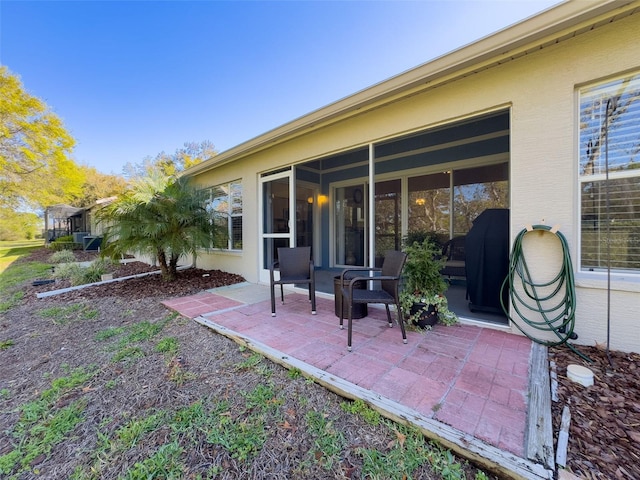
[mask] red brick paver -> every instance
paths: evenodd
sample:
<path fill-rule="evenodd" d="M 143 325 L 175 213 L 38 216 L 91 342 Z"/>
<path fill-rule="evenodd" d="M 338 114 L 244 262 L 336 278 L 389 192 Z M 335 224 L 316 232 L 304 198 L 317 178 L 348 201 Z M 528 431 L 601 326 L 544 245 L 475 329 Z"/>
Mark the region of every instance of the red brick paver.
<path fill-rule="evenodd" d="M 371 390 L 431 418 L 449 425 L 501 449 L 523 457 L 527 404 L 528 368 L 531 343 L 527 338 L 497 330 L 468 325 L 445 326 L 437 325 L 431 331 L 419 332 L 407 331 L 408 343 L 403 345 L 399 327 L 388 328 L 384 310 L 370 307 L 368 317 L 353 321 L 353 351 L 349 353 L 346 348 L 347 331 L 338 329 L 339 321 L 334 312 L 333 299 L 317 298 L 317 315 L 311 315 L 307 295 L 287 294 L 284 305 L 277 304 L 277 317 L 272 317 L 269 300 L 246 304 L 214 293 L 206 293 L 164 302 L 166 306 L 190 318 L 200 316 L 364 388 Z"/>

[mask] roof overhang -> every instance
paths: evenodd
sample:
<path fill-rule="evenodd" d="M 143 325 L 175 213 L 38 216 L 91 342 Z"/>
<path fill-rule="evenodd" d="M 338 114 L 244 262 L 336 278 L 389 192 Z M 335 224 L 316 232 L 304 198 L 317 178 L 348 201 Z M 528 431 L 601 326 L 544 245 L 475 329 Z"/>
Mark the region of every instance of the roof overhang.
<path fill-rule="evenodd" d="M 83 211 L 85 209 L 63 204 L 56 204 L 58 205 L 49 206 L 45 208 L 45 213 L 52 218 L 68 218 L 73 216 Z"/>
<path fill-rule="evenodd" d="M 640 11 L 640 0 L 569 0 L 513 25 L 363 90 L 323 107 L 225 151 L 208 160 L 185 171 L 185 175 L 193 175 L 236 160 L 331 124 L 455 80 L 496 66 L 571 38 Z"/>

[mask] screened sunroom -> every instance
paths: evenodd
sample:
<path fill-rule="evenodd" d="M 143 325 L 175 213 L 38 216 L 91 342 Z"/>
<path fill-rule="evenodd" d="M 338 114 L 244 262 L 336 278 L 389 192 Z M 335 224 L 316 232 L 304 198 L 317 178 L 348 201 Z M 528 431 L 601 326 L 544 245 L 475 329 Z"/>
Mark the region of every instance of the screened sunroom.
<path fill-rule="evenodd" d="M 348 266 L 380 266 L 385 251 L 401 249 L 404 238 L 425 235 L 432 237 L 443 247 L 452 239 L 464 240 L 473 227 L 474 221 L 486 210 L 500 209 L 506 213 L 497 227 L 504 232 L 504 241 L 495 245 L 508 264 L 509 152 L 509 110 L 502 110 L 374 143 L 262 174 L 260 178 L 261 200 L 260 254 L 262 259 L 261 281 L 267 281 L 268 267 L 274 259 L 278 247 L 297 246 L 311 246 L 317 269 L 318 289 L 333 293 L 332 279 L 336 272 Z M 462 266 L 447 276 L 450 284 L 447 294 L 451 305 L 459 315 L 478 317 L 499 322 L 507 322 L 499 308 L 469 310 L 466 294 L 467 280 L 462 252 Z"/>

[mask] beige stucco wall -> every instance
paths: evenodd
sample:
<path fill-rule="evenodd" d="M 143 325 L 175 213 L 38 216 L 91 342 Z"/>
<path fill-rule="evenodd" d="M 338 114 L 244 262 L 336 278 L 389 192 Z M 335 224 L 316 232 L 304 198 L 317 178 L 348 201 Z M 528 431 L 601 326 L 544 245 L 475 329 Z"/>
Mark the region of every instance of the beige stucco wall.
<path fill-rule="evenodd" d="M 218 185 L 238 180 L 242 181 L 243 203 L 243 252 L 227 251 L 200 252 L 196 259 L 196 267 L 206 269 L 217 269 L 245 276 L 246 281 L 257 283 L 258 247 L 257 237 L 258 221 L 257 212 L 258 198 L 257 175 L 252 162 L 239 162 L 205 172 L 194 179 L 197 184 L 204 187 Z"/>
<path fill-rule="evenodd" d="M 574 266 L 577 267 L 579 214 L 578 207 L 576 144 L 576 86 L 640 68 L 640 19 L 640 15 L 635 15 L 504 64 L 321 129 L 233 163 L 199 175 L 196 180 L 203 185 L 213 185 L 241 178 L 243 182 L 244 204 L 244 252 L 200 256 L 199 266 L 221 269 L 244 275 L 251 282 L 258 281 L 258 201 L 259 173 L 371 142 L 499 108 L 511 107 L 511 149 L 510 174 L 511 239 L 527 224 L 559 225 L 569 244 Z M 611 345 L 615 350 L 640 351 L 640 279 L 634 281 L 613 279 Z M 576 330 L 580 336 L 577 343 L 592 344 L 606 340 L 606 279 L 577 273 Z M 541 276 L 556 269 L 557 243 L 543 241 L 538 245 L 531 241 L 531 252 L 539 259 Z"/>
<path fill-rule="evenodd" d="M 640 43 L 640 18 L 634 16 L 548 49 L 542 54 L 526 59 L 527 69 L 522 72 L 523 88 L 513 94 L 512 156 L 511 160 L 512 235 L 516 235 L 527 223 L 558 224 L 569 244 L 574 266 L 578 265 L 579 222 L 577 176 L 577 108 L 576 87 L 609 76 L 640 68 L 640 50 L 634 47 Z M 576 343 L 592 345 L 605 342 L 607 335 L 607 302 L 606 279 L 601 276 L 596 280 L 593 275 L 576 273 L 576 294 L 577 300 L 575 329 L 579 336 Z M 640 309 L 640 281 L 636 278 L 635 282 L 614 280 L 611 295 L 611 348 L 627 351 L 640 350 L 640 325 L 637 320 Z M 548 252 L 546 258 L 553 258 Z"/>

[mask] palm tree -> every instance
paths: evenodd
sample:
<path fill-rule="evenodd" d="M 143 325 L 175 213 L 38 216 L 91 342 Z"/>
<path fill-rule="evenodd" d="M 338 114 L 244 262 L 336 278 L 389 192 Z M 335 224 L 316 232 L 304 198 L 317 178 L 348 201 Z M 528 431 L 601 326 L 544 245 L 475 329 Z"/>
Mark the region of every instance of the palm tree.
<path fill-rule="evenodd" d="M 180 257 L 191 254 L 195 257 L 199 249 L 209 249 L 218 236 L 226 233 L 216 226 L 212 212 L 206 209 L 206 193 L 192 185 L 187 177 L 172 178 L 156 174 L 136 180 L 129 191 L 99 212 L 97 220 L 105 225 L 104 240 L 104 254 L 114 256 L 130 253 L 152 256 L 158 260 L 163 279 L 170 281 L 177 279 L 177 265 Z"/>

